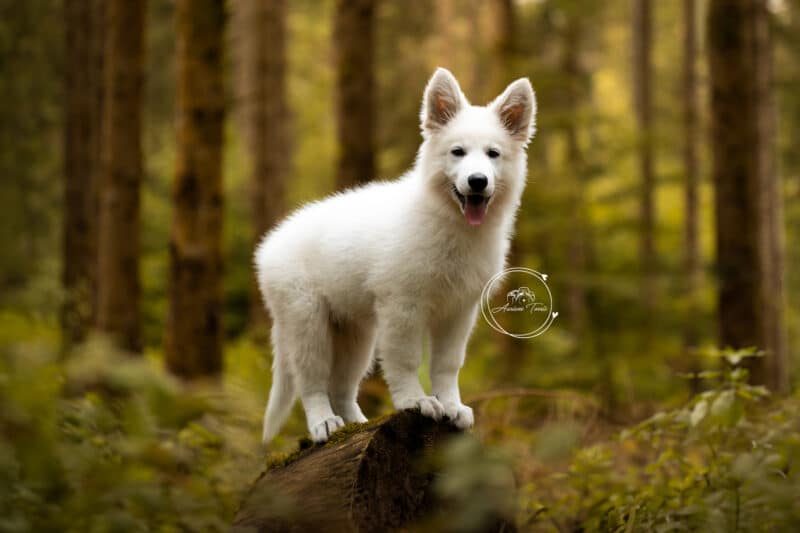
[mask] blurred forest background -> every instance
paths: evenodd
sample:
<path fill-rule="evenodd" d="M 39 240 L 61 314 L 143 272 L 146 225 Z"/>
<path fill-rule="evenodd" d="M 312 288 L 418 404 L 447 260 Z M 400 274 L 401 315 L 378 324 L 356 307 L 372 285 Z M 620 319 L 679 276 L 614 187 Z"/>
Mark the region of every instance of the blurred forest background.
<path fill-rule="evenodd" d="M 0 531 L 225 531 L 242 493 L 265 461 L 258 428 L 269 388 L 268 321 L 255 291 L 251 256 L 257 239 L 280 218 L 305 202 L 371 179 L 394 179 L 412 164 L 420 141 L 418 116 L 424 84 L 437 65 L 452 70 L 472 103 L 487 103 L 516 77 L 529 76 L 539 99 L 538 132 L 529 149 L 529 177 L 509 264 L 547 272 L 559 318 L 545 335 L 524 341 L 502 336 L 479 321 L 461 378 L 464 397 L 476 410 L 476 433 L 496 452 L 488 458 L 461 446 L 446 460 L 461 477 L 446 487 L 463 501 L 463 530 L 476 525 L 491 506 L 513 504 L 523 530 L 667 530 L 671 527 L 722 531 L 795 530 L 800 526 L 800 424 L 797 420 L 800 337 L 800 162 L 800 0 L 412 0 L 27 0 L 0 2 Z M 485 486 L 497 461 L 512 464 L 520 491 L 511 503 Z M 366 382 L 361 406 L 372 416 L 392 410 L 378 379 Z M 306 430 L 299 408 L 274 446 L 289 452 Z"/>

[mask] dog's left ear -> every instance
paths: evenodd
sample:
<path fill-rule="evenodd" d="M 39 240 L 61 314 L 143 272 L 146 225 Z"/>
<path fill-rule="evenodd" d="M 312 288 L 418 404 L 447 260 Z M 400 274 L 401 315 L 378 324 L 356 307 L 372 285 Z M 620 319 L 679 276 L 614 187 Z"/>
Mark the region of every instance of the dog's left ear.
<path fill-rule="evenodd" d="M 530 82 L 527 78 L 520 78 L 509 85 L 502 94 L 493 101 L 491 106 L 499 116 L 501 122 L 513 138 L 522 142 L 528 142 L 535 133 L 535 118 L 537 106 L 534 92 Z"/>

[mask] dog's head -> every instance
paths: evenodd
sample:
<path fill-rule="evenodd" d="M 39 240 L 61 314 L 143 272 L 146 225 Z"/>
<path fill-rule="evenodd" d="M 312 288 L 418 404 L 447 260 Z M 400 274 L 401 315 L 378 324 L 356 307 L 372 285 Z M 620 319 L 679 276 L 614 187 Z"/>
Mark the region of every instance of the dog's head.
<path fill-rule="evenodd" d="M 470 225 L 477 226 L 483 223 L 490 205 L 504 198 L 521 192 L 524 182 L 526 159 L 525 150 L 535 130 L 536 99 L 529 80 L 523 77 L 511 83 L 504 92 L 487 106 L 473 106 L 467 100 L 453 75 L 445 68 L 437 68 L 425 90 L 421 115 L 421 127 L 425 142 L 421 157 L 428 178 L 434 180 L 437 189 L 451 198 L 454 204 L 463 214 Z"/>

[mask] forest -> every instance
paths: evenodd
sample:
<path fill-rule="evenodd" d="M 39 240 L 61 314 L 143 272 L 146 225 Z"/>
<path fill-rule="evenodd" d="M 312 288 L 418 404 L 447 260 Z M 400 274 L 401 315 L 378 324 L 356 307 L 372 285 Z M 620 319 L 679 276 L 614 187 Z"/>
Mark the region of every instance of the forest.
<path fill-rule="evenodd" d="M 529 77 L 537 99 L 536 133 L 528 149 L 528 175 L 507 265 L 544 273 L 555 316 L 544 332 L 527 339 L 503 334 L 479 314 L 460 376 L 461 394 L 476 415 L 470 438 L 455 438 L 440 450 L 441 479 L 431 489 L 448 503 L 448 520 L 409 525 L 411 531 L 484 531 L 497 512 L 509 517 L 518 531 L 800 531 L 800 151 L 800 0 L 0 0 L 0 532 L 226 531 L 257 474 L 308 443 L 305 416 L 298 402 L 281 432 L 267 447 L 261 443 L 261 423 L 271 383 L 270 318 L 258 293 L 252 255 L 261 237 L 297 207 L 346 188 L 399 177 L 414 164 L 420 142 L 420 108 L 425 84 L 439 65 L 452 71 L 472 104 L 490 103 L 515 78 Z M 371 420 L 394 411 L 379 365 L 362 384 L 358 403 Z M 268 505 L 293 505 L 276 494 Z M 500 298 L 518 280 L 510 275 Z M 514 490 L 502 479 L 511 471 Z M 419 377 L 430 388 L 427 368 Z"/>

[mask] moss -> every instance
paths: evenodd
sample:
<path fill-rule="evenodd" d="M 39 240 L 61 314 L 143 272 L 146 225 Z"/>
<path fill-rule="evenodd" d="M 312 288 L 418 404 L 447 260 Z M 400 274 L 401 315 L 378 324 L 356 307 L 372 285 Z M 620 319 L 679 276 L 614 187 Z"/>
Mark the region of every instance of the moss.
<path fill-rule="evenodd" d="M 266 463 L 267 470 L 285 467 L 304 456 L 318 449 L 329 447 L 342 442 L 354 435 L 363 431 L 380 425 L 399 413 L 391 413 L 376 418 L 364 423 L 349 423 L 332 434 L 326 443 L 315 444 L 308 437 L 304 437 L 298 440 L 298 448 L 292 452 L 281 454 L 273 454 L 268 457 Z"/>
<path fill-rule="evenodd" d="M 293 452 L 269 455 L 267 459 L 266 466 L 267 470 L 284 467 L 290 464 L 302 456 L 306 450 L 299 448 Z"/>
<path fill-rule="evenodd" d="M 380 425 L 392 417 L 399 414 L 395 412 L 377 417 L 364 423 L 349 423 L 332 434 L 327 442 L 321 445 L 321 447 L 327 447 L 347 440 L 350 436 L 363 431 Z"/>

